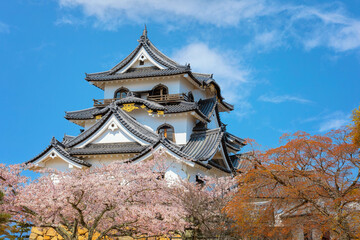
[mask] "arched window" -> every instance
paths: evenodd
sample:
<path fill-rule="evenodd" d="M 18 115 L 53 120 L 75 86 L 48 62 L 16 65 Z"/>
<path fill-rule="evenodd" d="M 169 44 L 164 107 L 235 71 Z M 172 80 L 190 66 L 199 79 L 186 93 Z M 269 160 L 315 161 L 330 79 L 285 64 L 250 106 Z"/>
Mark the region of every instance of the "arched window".
<path fill-rule="evenodd" d="M 157 96 L 167 95 L 168 93 L 168 89 L 165 85 L 161 84 L 160 84 L 156 86 L 155 86 L 152 91 L 152 94 L 150 95 L 159 95 Z"/>
<path fill-rule="evenodd" d="M 121 99 L 127 97 L 127 93 L 130 91 L 127 89 L 122 87 L 122 88 L 119 89 L 115 91 L 114 98 L 119 99 Z"/>
<path fill-rule="evenodd" d="M 158 134 L 159 134 L 172 141 L 174 141 L 174 128 L 170 125 L 168 124 L 164 124 L 160 126 L 159 127 L 157 130 Z"/>

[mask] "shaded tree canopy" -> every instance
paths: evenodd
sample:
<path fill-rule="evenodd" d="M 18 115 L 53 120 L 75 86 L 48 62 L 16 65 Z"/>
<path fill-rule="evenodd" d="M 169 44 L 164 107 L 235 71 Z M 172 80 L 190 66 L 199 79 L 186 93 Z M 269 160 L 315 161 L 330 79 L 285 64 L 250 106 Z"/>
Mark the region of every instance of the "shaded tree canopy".
<path fill-rule="evenodd" d="M 276 148 L 264 151 L 258 149 L 252 140 L 247 143 L 254 148 L 245 160 L 253 166 L 237 178 L 240 185 L 238 193 L 227 208 L 229 215 L 235 219 L 239 234 L 246 235 L 269 237 L 282 236 L 282 238 L 292 238 L 290 233 L 295 231 L 300 226 L 306 231 L 315 230 L 325 232 L 330 230 L 341 239 L 355 239 L 360 237 L 360 186 L 359 182 L 360 170 L 359 147 L 354 144 L 351 139 L 352 129 L 342 128 L 323 135 L 311 135 L 305 132 L 298 132 L 294 134 L 286 134 L 281 139 L 285 144 Z"/>

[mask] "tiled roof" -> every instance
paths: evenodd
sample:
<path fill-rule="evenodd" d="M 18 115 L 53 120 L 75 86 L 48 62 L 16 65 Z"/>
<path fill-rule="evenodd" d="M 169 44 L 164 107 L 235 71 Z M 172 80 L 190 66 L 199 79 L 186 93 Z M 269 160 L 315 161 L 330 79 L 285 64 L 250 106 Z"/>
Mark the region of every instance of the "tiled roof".
<path fill-rule="evenodd" d="M 211 114 L 215 107 L 216 103 L 215 98 L 212 98 L 201 100 L 198 103 L 194 102 L 186 102 L 184 101 L 176 103 L 171 104 L 161 105 L 155 102 L 140 98 L 131 96 L 115 101 L 114 104 L 119 105 L 129 103 L 134 103 L 144 105 L 148 108 L 154 110 L 159 110 L 164 111 L 165 114 L 187 112 L 191 111 L 195 111 L 203 118 L 208 121 Z M 97 107 L 76 111 L 71 111 L 65 112 L 65 118 L 69 120 L 81 120 L 94 119 L 98 115 L 103 115 L 109 111 L 109 106 L 101 108 Z"/>
<path fill-rule="evenodd" d="M 69 111 L 65 112 L 65 118 L 69 120 L 82 120 L 91 119 L 95 117 L 97 115 L 99 115 L 99 111 L 103 108 L 92 107 L 87 109 L 75 111 Z"/>
<path fill-rule="evenodd" d="M 204 131 L 208 130 L 207 127 L 207 123 L 201 122 L 203 121 L 198 121 L 194 127 L 193 130 L 193 132 Z"/>
<path fill-rule="evenodd" d="M 180 103 L 169 104 L 165 105 L 166 108 L 165 113 L 175 113 L 186 112 L 194 110 L 198 108 L 196 103 L 194 102 L 178 102 Z"/>
<path fill-rule="evenodd" d="M 230 159 L 235 169 L 239 171 L 240 172 L 244 172 L 249 170 L 254 167 L 254 165 L 251 161 L 251 154 L 247 153 L 240 153 L 242 154 L 237 154 L 230 156 Z"/>
<path fill-rule="evenodd" d="M 198 107 L 201 112 L 202 112 L 209 120 L 216 106 L 216 97 L 212 97 L 214 98 L 203 99 L 205 100 L 200 99 L 198 103 Z"/>
<path fill-rule="evenodd" d="M 178 68 L 180 69 L 165 69 L 155 70 L 141 71 L 137 71 L 121 73 L 110 74 L 106 73 L 102 74 L 96 74 L 89 75 L 91 74 L 86 74 L 86 78 L 85 79 L 89 81 L 104 81 L 119 80 L 124 79 L 143 78 L 147 77 L 164 76 L 168 76 L 180 74 L 185 73 L 189 73 L 191 69 L 182 68 Z"/>
<path fill-rule="evenodd" d="M 245 140 L 235 136 L 236 135 L 231 134 L 227 132 L 226 132 L 224 136 L 225 137 L 225 141 L 226 145 L 234 150 L 239 151 L 240 151 L 241 148 L 246 145 Z"/>
<path fill-rule="evenodd" d="M 86 147 L 82 148 L 73 148 L 69 149 L 69 153 L 72 155 L 82 155 L 103 154 L 111 154 L 132 153 L 139 153 L 143 151 L 148 146 L 143 146 L 135 142 L 130 142 L 132 143 L 108 143 L 88 144 Z"/>
<path fill-rule="evenodd" d="M 62 142 L 63 145 L 67 143 L 76 137 L 74 136 L 72 136 L 64 134 L 64 136 Z"/>
<path fill-rule="evenodd" d="M 205 161 L 210 159 L 216 152 L 221 141 L 223 134 L 220 127 L 216 129 L 208 130 L 201 132 L 196 132 L 191 135 L 189 140 L 187 144 L 180 150 L 187 155 L 188 155 L 197 160 L 201 161 Z"/>
<path fill-rule="evenodd" d="M 159 104 L 155 102 L 140 98 L 132 96 L 128 96 L 128 97 L 123 98 L 115 101 L 115 104 L 118 105 L 129 103 L 137 103 L 145 105 L 148 108 L 154 110 L 165 110 L 166 108 L 162 105 Z"/>
<path fill-rule="evenodd" d="M 98 122 L 88 129 L 66 144 L 66 147 L 72 147 L 88 138 L 99 129 L 100 129 L 103 124 L 109 119 L 112 114 L 131 132 L 136 136 L 150 143 L 153 143 L 157 141 L 158 137 L 156 133 L 149 130 L 135 120 L 121 109 L 112 103 L 107 107 L 110 109 Z"/>
<path fill-rule="evenodd" d="M 152 131 L 145 127 L 123 111 L 123 110 L 117 107 L 116 109 L 112 109 L 112 110 L 119 121 L 131 132 L 136 136 L 146 141 L 151 143 L 155 143 L 158 140 L 159 136 L 158 134 Z"/>
<path fill-rule="evenodd" d="M 223 102 L 224 98 L 222 96 L 220 87 L 218 83 L 211 77 L 212 78 L 208 78 L 208 79 L 203 81 L 203 84 L 208 85 L 213 84 L 216 90 L 217 90 L 217 94 L 221 104 L 226 108 L 231 111 L 234 110 L 234 106 L 224 101 Z"/>
<path fill-rule="evenodd" d="M 52 148 L 56 149 L 61 155 L 69 161 L 72 162 L 79 164 L 84 166 L 91 167 L 91 164 L 87 162 L 72 156 L 65 150 L 65 146 L 53 137 L 49 146 L 42 152 L 38 155 L 32 159 L 26 162 L 26 164 L 29 164 L 34 162 L 43 156 Z"/>
<path fill-rule="evenodd" d="M 213 75 L 214 74 L 210 74 L 194 73 L 194 72 L 192 73 L 195 78 L 199 81 L 202 82 L 206 81 L 210 79 L 212 79 Z"/>
<path fill-rule="evenodd" d="M 107 71 L 111 74 L 112 74 L 118 71 L 130 62 L 135 56 L 141 48 L 141 44 L 139 44 L 128 56 L 115 66 L 109 71 Z"/>
<path fill-rule="evenodd" d="M 147 37 L 147 35 L 142 35 L 139 41 L 138 39 L 139 44 L 127 57 L 110 70 L 102 72 L 90 74 L 86 74 L 86 80 L 91 81 L 99 81 L 114 80 L 134 78 L 144 77 L 159 76 L 164 76 L 178 74 L 187 72 L 190 70 L 188 66 L 182 65 L 179 64 L 165 55 L 156 48 L 150 41 Z M 141 70 L 137 71 L 129 71 L 122 73 L 117 73 L 131 62 L 138 53 L 142 47 L 143 47 L 148 54 L 156 61 L 163 66 L 167 68 L 162 70 L 150 68 L 145 68 Z"/>

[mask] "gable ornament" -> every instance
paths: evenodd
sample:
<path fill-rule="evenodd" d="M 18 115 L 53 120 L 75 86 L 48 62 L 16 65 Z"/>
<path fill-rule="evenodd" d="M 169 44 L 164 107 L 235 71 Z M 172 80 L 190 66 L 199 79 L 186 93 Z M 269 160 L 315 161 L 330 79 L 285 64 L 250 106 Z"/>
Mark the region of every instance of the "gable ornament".
<path fill-rule="evenodd" d="M 131 103 L 129 104 L 123 104 L 123 106 L 124 107 L 120 108 L 127 112 L 130 112 L 134 110 L 135 109 L 139 109 L 139 108 L 135 106 L 135 103 Z"/>

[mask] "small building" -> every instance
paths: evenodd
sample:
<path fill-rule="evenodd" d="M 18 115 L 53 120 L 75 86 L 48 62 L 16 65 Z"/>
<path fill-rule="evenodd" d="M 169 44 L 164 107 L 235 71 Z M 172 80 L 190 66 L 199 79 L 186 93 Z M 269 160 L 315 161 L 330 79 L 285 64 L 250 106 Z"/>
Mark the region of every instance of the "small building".
<path fill-rule="evenodd" d="M 95 99 L 92 107 L 82 110 L 66 112 L 65 118 L 85 129 L 77 136 L 65 135 L 61 141 L 53 138 L 44 151 L 26 163 L 31 163 L 31 168 L 52 168 L 63 170 L 74 168 L 81 169 L 117 161 L 132 162 L 136 164 L 153 157 L 153 151 L 161 150 L 171 166 L 165 176 L 176 175 L 194 180 L 200 175 L 209 175 L 222 176 L 235 174 L 239 159 L 238 153 L 245 144 L 244 140 L 228 132 L 225 125 L 220 118 L 220 112 L 229 112 L 234 109 L 233 105 L 226 103 L 221 93 L 220 87 L 211 74 L 198 73 L 192 72 L 190 65 L 181 65 L 163 54 L 152 44 L 147 35 L 146 26 L 138 42 L 138 46 L 123 60 L 111 69 L 103 72 L 87 74 L 85 80 L 104 91 L 104 99 Z"/>

